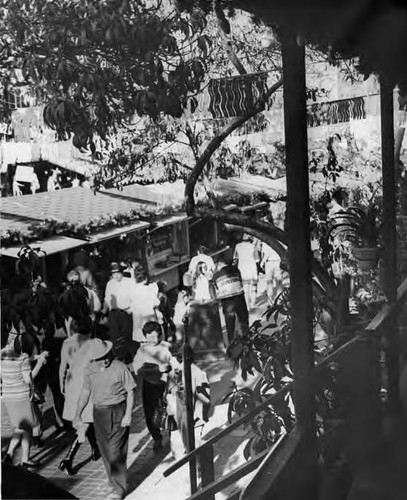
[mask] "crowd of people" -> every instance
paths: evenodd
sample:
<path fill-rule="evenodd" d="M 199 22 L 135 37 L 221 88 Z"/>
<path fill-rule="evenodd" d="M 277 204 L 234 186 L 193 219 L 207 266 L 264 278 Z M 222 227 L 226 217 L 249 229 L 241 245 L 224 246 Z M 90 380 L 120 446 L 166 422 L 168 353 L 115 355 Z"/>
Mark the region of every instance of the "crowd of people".
<path fill-rule="evenodd" d="M 73 268 L 68 272 L 66 284 L 58 298 L 58 314 L 50 310 L 50 295 L 41 277 L 33 276 L 31 293 L 38 295 L 34 313 L 28 316 L 12 314 L 6 317 L 2 331 L 1 370 L 1 391 L 14 431 L 3 460 L 13 464 L 16 447 L 21 443 L 21 467 L 35 469 L 37 464 L 30 460 L 30 445 L 40 445 L 42 430 L 41 410 L 47 385 L 52 393 L 56 432 L 72 432 L 72 444 L 58 467 L 70 475 L 75 475 L 74 458 L 82 443 L 89 441 L 92 460 L 102 458 L 112 489 L 112 498 L 123 498 L 127 492 L 126 458 L 136 384 L 140 384 L 146 425 L 151 435 L 155 453 L 162 448 L 162 426 L 156 416 L 165 405 L 172 452 L 177 459 L 188 449 L 186 409 L 182 350 L 184 318 L 188 316 L 191 322 L 198 321 L 196 307 L 214 304 L 217 311 L 222 310 L 227 333 L 226 346 L 238 335 L 243 335 L 249 327 L 249 310 L 254 304 L 259 267 L 273 261 L 273 251 L 259 248 L 248 236 L 236 246 L 232 262 L 219 258 L 216 262 L 201 248 L 191 261 L 176 303 L 171 305 L 164 282 L 149 283 L 145 272 L 138 262 L 127 266 L 113 261 L 110 266 L 110 277 L 103 292 L 99 289 L 83 255 L 75 260 Z M 194 404 L 195 439 L 198 445 L 209 414 L 210 390 L 207 375 L 192 361 L 191 369 Z M 273 263 L 266 281 L 275 287 L 276 267 Z M 210 329 L 200 334 L 211 335 Z M 58 323 L 57 314 L 64 319 Z"/>

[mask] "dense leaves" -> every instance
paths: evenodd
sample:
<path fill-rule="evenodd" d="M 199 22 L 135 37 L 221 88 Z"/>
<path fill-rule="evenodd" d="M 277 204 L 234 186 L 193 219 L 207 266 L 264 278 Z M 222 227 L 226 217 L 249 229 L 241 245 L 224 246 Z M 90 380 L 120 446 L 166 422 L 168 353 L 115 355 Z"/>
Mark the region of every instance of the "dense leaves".
<path fill-rule="evenodd" d="M 228 348 L 228 354 L 240 369 L 243 380 L 247 380 L 249 374 L 255 375 L 257 379 L 252 389 L 245 387 L 239 388 L 234 386 L 232 391 L 224 397 L 229 401 L 228 412 L 229 422 L 235 413 L 239 416 L 244 415 L 288 384 L 293 382 L 291 351 L 291 309 L 289 288 L 285 288 L 276 298 L 274 302 L 266 311 L 262 319 L 254 322 L 246 334 L 235 339 Z M 282 433 L 290 430 L 294 424 L 291 386 L 288 393 L 283 393 L 268 406 L 254 417 L 250 424 L 253 435 L 250 438 L 245 448 L 245 455 L 247 459 L 272 445 Z M 315 383 L 318 434 L 324 435 L 334 419 L 340 418 L 340 406 L 338 402 L 338 391 L 336 377 L 336 366 L 332 363 L 318 369 L 318 376 Z M 324 298 L 314 293 L 314 321 L 315 329 L 322 324 L 323 315 L 329 310 L 329 305 Z M 331 342 L 325 337 L 322 341 L 315 339 L 315 359 L 317 363 L 323 360 L 330 348 Z"/>
<path fill-rule="evenodd" d="M 162 112 L 175 116 L 180 116 L 190 96 L 198 91 L 206 71 L 206 64 L 201 55 L 208 52 L 210 40 L 201 35 L 206 23 L 204 14 L 197 10 L 192 17 L 176 12 L 168 2 L 153 1 L 146 3 L 140 0 L 57 0 L 12 0 L 2 2 L 0 9 L 0 71 L 12 75 L 6 85 L 8 91 L 25 84 L 44 87 L 51 99 L 47 104 L 44 116 L 47 124 L 56 130 L 61 139 L 74 133 L 74 146 L 94 148 L 93 139 L 95 133 L 104 139 L 111 128 L 137 113 L 156 117 Z"/>

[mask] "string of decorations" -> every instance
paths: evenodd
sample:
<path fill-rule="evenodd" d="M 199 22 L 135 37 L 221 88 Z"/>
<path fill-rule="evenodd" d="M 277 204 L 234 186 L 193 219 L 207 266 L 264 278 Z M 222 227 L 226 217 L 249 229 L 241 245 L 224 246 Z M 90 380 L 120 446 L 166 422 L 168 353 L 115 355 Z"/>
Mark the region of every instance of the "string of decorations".
<path fill-rule="evenodd" d="M 2 247 L 7 247 L 26 244 L 36 240 L 43 240 L 55 236 L 63 236 L 74 237 L 86 240 L 90 236 L 96 233 L 110 229 L 121 228 L 139 221 L 143 221 L 148 222 L 153 225 L 160 219 L 185 212 L 184 203 L 177 205 L 172 204 L 156 207 L 149 206 L 144 209 L 132 210 L 125 213 L 114 213 L 98 218 L 93 219 L 84 224 L 83 223 L 75 224 L 54 219 L 45 219 L 44 221 L 32 223 L 25 230 L 9 230 L 5 231 L 0 235 L 1 239 Z M 216 197 L 220 206 L 230 205 L 246 206 L 263 201 L 271 201 L 270 196 L 263 192 L 257 192 L 252 194 L 242 193 L 230 193 Z M 198 202 L 197 206 L 210 206 L 214 203 L 206 199 Z"/>

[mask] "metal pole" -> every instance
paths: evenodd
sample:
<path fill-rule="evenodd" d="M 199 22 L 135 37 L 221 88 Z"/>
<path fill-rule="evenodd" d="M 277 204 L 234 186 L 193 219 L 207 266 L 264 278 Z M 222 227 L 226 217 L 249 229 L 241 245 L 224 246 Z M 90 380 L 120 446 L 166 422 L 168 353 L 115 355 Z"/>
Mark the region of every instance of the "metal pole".
<path fill-rule="evenodd" d="M 183 320 L 184 326 L 183 362 L 184 378 L 184 384 L 187 418 L 188 453 L 195 449 L 194 420 L 194 411 L 192 386 L 191 367 L 191 358 L 189 346 L 189 335 L 188 331 L 189 319 L 186 315 Z M 195 457 L 189 461 L 190 482 L 191 494 L 195 493 L 197 490 L 196 461 Z"/>
<path fill-rule="evenodd" d="M 282 50 L 284 90 L 284 114 L 287 186 L 287 218 L 289 249 L 288 255 L 290 276 L 291 304 L 292 355 L 294 376 L 294 400 L 296 416 L 296 424 L 307 442 L 307 453 L 308 483 L 304 486 L 307 490 L 307 498 L 316 498 L 317 482 L 317 461 L 315 419 L 315 397 L 313 381 L 314 355 L 312 280 L 312 257 L 310 243 L 310 220 L 306 100 L 305 67 L 305 49 L 294 34 L 285 29 L 282 33 Z"/>
<path fill-rule="evenodd" d="M 385 290 L 388 301 L 392 303 L 397 302 L 397 241 L 396 218 L 396 184 L 394 134 L 393 86 L 382 80 L 380 97 L 381 107 L 381 128 L 383 195 L 383 232 L 385 275 Z M 399 355 L 396 322 L 395 320 L 388 325 L 389 339 L 386 356 L 387 360 L 389 400 L 395 404 L 398 398 L 398 359 Z"/>

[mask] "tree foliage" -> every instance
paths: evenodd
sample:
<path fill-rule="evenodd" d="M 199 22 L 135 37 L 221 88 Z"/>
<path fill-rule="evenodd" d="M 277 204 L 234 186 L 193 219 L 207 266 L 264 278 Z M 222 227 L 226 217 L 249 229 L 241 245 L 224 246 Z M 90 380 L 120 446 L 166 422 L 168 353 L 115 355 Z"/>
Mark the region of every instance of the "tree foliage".
<path fill-rule="evenodd" d="M 205 57 L 212 42 L 202 32 L 206 24 L 205 14 L 197 9 L 191 15 L 181 14 L 167 3 L 157 0 L 146 2 L 139 0 L 11 0 L 3 2 L 0 11 L 0 69 L 13 76 L 8 83 L 9 89 L 17 85 L 36 85 L 45 88 L 50 99 L 45 108 L 44 117 L 47 124 L 55 129 L 61 139 L 65 139 L 73 133 L 75 147 L 96 149 L 93 142 L 94 133 L 104 139 L 116 126 L 135 114 L 157 117 L 161 112 L 174 116 L 180 116 L 187 105 L 189 97 L 199 91 L 206 69 Z"/>

